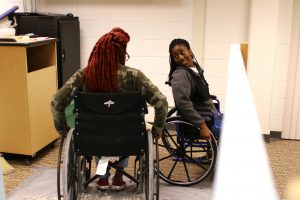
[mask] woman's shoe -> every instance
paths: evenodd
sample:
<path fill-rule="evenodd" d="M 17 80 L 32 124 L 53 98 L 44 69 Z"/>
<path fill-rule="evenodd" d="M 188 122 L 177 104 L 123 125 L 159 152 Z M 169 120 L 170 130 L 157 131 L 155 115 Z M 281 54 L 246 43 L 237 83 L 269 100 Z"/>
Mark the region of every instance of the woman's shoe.
<path fill-rule="evenodd" d="M 126 182 L 123 181 L 123 174 L 117 172 L 114 177 L 113 180 L 112 185 L 112 189 L 115 190 L 123 190 L 126 186 Z"/>
<path fill-rule="evenodd" d="M 108 178 L 100 178 L 96 183 L 96 187 L 100 190 L 105 190 L 109 189 L 109 183 Z"/>

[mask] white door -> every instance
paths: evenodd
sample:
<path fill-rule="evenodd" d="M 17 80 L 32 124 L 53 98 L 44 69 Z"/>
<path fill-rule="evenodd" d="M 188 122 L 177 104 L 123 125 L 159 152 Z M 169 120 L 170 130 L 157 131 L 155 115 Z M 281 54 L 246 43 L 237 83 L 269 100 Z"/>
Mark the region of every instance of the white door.
<path fill-rule="evenodd" d="M 289 139 L 300 139 L 300 0 L 294 0 L 293 21 L 291 33 L 292 33 L 291 38 L 290 47 L 289 64 L 289 68 L 287 80 L 287 96 L 284 113 L 283 122 L 282 138 Z"/>

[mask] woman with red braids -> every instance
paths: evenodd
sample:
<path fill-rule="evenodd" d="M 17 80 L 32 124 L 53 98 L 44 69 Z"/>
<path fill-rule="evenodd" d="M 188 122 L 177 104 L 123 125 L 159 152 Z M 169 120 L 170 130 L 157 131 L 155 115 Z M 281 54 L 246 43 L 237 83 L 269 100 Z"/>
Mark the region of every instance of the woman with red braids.
<path fill-rule="evenodd" d="M 165 123 L 168 105 L 166 98 L 152 82 L 139 70 L 124 65 L 127 55 L 126 48 L 130 38 L 127 32 L 120 28 L 113 28 L 111 31 L 105 34 L 98 40 L 93 49 L 89 58 L 87 67 L 83 69 L 79 69 L 58 91 L 53 97 L 51 104 L 51 109 L 55 127 L 59 134 L 66 134 L 69 130 L 64 112 L 65 108 L 69 105 L 73 98 L 75 88 L 79 88 L 85 91 L 92 92 L 103 92 L 107 93 L 112 92 L 140 91 L 143 87 L 146 88 L 146 99 L 148 103 L 154 107 L 155 111 L 154 124 L 152 128 L 154 134 L 160 137 Z M 117 171 L 114 177 L 112 184 L 112 189 L 120 190 L 124 188 L 126 184 L 123 180 L 122 174 Z M 104 176 L 101 176 L 97 183 L 97 187 L 100 189 L 108 189 L 109 187 L 108 177 L 110 176 L 108 171 Z M 118 165 L 123 168 L 127 167 L 128 159 Z"/>

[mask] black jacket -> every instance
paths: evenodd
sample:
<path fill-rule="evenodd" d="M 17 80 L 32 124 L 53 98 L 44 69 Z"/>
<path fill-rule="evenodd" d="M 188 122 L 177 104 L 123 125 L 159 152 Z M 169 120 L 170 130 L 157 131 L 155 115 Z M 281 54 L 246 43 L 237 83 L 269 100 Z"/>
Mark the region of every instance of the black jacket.
<path fill-rule="evenodd" d="M 204 122 L 204 118 L 200 115 L 200 111 L 209 111 L 212 109 L 213 105 L 212 101 L 210 97 L 208 85 L 204 78 L 203 73 L 204 72 L 202 68 L 200 68 L 200 74 L 193 71 L 192 69 L 180 66 L 179 65 L 172 74 L 171 84 L 172 88 L 173 97 L 177 108 L 182 115 L 191 123 L 198 128 L 200 125 L 200 123 Z M 201 86 L 198 85 L 201 84 Z"/>

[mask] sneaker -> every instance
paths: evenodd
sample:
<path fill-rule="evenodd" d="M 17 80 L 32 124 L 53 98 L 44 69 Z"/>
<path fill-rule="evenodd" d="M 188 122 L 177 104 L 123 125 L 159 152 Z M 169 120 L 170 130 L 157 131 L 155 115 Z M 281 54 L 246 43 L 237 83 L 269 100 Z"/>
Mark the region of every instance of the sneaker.
<path fill-rule="evenodd" d="M 115 176 L 112 183 L 112 189 L 115 190 L 119 190 L 119 191 L 124 189 L 126 186 L 126 182 L 123 181 L 122 176 Z"/>
<path fill-rule="evenodd" d="M 103 179 L 99 179 L 96 183 L 96 187 L 100 190 L 105 190 L 109 189 L 109 182 L 107 178 L 101 178 Z"/>

